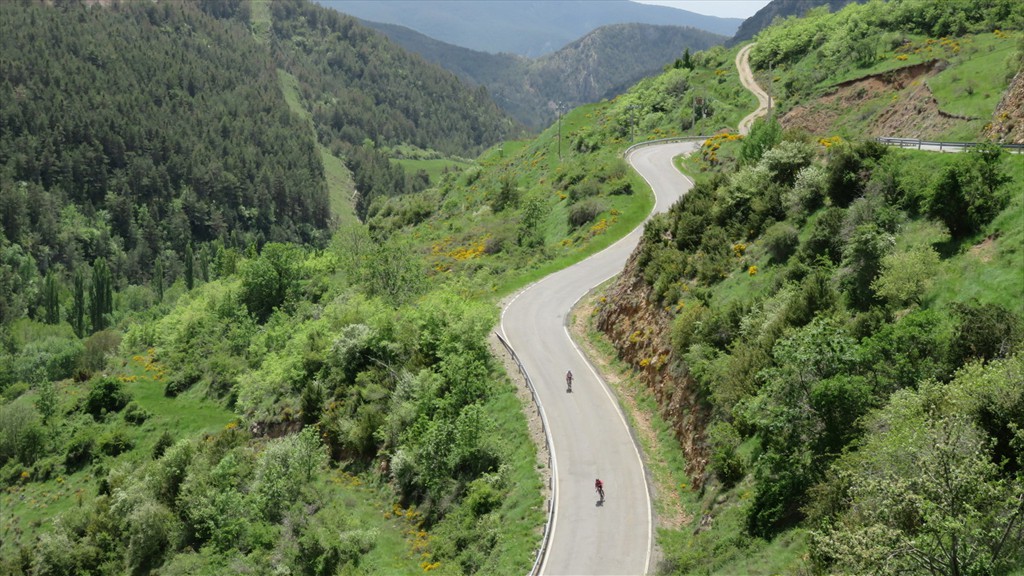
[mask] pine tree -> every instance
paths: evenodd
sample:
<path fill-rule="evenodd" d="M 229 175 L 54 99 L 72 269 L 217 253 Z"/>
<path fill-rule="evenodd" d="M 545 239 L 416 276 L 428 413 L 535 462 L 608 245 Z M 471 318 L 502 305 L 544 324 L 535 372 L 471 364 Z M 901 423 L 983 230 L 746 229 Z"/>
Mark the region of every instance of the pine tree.
<path fill-rule="evenodd" d="M 686 69 L 692 70 L 694 67 L 694 63 L 692 57 L 690 53 L 689 48 L 687 48 L 684 53 L 682 61 L 682 67 Z"/>
<path fill-rule="evenodd" d="M 111 273 L 104 258 L 99 258 L 94 262 L 92 282 L 90 292 L 90 316 L 92 331 L 97 332 L 105 329 L 108 325 L 107 315 L 112 312 L 112 286 Z"/>
<path fill-rule="evenodd" d="M 152 282 L 154 289 L 156 292 L 158 301 L 162 301 L 164 292 L 164 273 L 162 259 L 158 257 L 155 262 Z"/>

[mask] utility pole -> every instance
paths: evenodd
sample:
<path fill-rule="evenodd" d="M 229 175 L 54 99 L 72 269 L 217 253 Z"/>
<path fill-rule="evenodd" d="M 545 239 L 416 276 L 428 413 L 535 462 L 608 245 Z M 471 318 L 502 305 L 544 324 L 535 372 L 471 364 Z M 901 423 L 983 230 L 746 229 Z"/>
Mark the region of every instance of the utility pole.
<path fill-rule="evenodd" d="M 632 104 L 627 107 L 630 113 L 630 128 L 631 142 L 634 142 L 635 139 L 634 134 L 635 127 L 637 122 L 636 117 L 636 111 L 640 106 L 636 104 Z"/>
<path fill-rule="evenodd" d="M 564 103 L 561 101 L 559 101 L 556 108 L 558 119 L 558 135 L 557 139 L 558 149 L 558 157 L 560 161 L 562 157 L 561 150 L 561 118 L 563 110 Z"/>
<path fill-rule="evenodd" d="M 769 121 L 771 120 L 773 115 L 772 96 L 773 74 L 772 67 L 772 63 L 773 62 L 769 61 L 769 68 L 768 101 L 768 108 L 767 112 Z"/>

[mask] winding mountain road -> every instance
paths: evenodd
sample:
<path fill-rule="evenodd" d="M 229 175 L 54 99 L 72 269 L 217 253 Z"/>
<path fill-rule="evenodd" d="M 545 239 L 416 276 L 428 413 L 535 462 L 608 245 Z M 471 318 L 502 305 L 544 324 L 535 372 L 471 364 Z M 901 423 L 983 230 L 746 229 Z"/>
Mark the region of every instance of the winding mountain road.
<path fill-rule="evenodd" d="M 546 413 L 552 447 L 554 510 L 548 547 L 539 572 L 546 575 L 581 574 L 643 574 L 649 570 L 652 545 L 652 514 L 645 473 L 640 454 L 618 404 L 609 389 L 573 342 L 566 327 L 567 315 L 576 302 L 591 289 L 619 272 L 638 242 L 642 232 L 642 225 L 613 246 L 578 264 L 548 276 L 518 293 L 502 312 L 501 330 L 506 340 L 515 349 L 536 388 L 538 400 Z M 701 143 L 689 141 L 638 148 L 626 159 L 649 182 L 657 198 L 654 212 L 666 211 L 693 184 L 672 165 L 672 158 L 695 151 Z M 594 490 L 595 477 L 605 482 L 606 501 L 601 505 Z M 564 375 L 570 369 L 575 376 L 572 393 L 567 393 Z"/>
<path fill-rule="evenodd" d="M 594 287 L 620 272 L 642 235 L 642 224 L 614 245 L 584 261 L 550 275 L 519 292 L 503 310 L 500 329 L 505 340 L 515 350 L 534 385 L 537 400 L 545 414 L 552 455 L 552 500 L 554 504 L 547 545 L 537 572 L 544 575 L 607 575 L 646 574 L 650 569 L 653 540 L 653 519 L 647 477 L 640 453 L 620 407 L 610 389 L 574 343 L 567 328 L 567 317 L 574 305 Z M 657 199 L 652 214 L 665 211 L 692 187 L 692 182 L 674 167 L 672 159 L 698 150 L 701 140 L 658 144 L 636 148 L 626 157 L 629 163 L 650 185 Z M 741 130 L 767 111 L 767 94 L 757 86 L 747 65 L 749 46 L 741 50 L 736 62 L 744 85 L 756 94 L 762 105 L 741 123 Z M 594 478 L 604 480 L 606 500 L 600 503 L 594 489 Z M 575 377 L 571 394 L 566 390 L 565 373 L 570 369 Z"/>

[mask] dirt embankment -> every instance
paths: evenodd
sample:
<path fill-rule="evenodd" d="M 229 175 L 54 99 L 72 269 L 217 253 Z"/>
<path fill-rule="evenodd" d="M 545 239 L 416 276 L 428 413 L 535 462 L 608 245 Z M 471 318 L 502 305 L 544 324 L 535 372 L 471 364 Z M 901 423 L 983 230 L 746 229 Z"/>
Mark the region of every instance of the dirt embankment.
<path fill-rule="evenodd" d="M 609 290 L 598 314 L 597 326 L 614 343 L 620 358 L 629 363 L 639 372 L 646 385 L 654 393 L 666 421 L 670 423 L 686 458 L 688 472 L 695 487 L 702 484 L 708 455 L 705 440 L 705 431 L 710 415 L 699 399 L 696 384 L 686 373 L 670 344 L 669 337 L 672 315 L 651 302 L 651 290 L 637 269 L 636 258 L 639 251 L 634 251 L 620 276 Z"/>
<path fill-rule="evenodd" d="M 779 120 L 784 127 L 804 129 L 813 134 L 826 135 L 842 116 L 852 110 L 862 110 L 866 124 L 865 136 L 896 136 L 906 138 L 935 138 L 965 122 L 977 119 L 950 114 L 942 111 L 927 84 L 927 79 L 942 70 L 946 64 L 939 59 L 837 84 L 833 91 L 810 103 L 794 107 Z"/>
<path fill-rule="evenodd" d="M 1014 77 L 996 108 L 993 118 L 984 134 L 993 141 L 1003 143 L 1024 144 L 1024 69 L 1020 69 Z"/>

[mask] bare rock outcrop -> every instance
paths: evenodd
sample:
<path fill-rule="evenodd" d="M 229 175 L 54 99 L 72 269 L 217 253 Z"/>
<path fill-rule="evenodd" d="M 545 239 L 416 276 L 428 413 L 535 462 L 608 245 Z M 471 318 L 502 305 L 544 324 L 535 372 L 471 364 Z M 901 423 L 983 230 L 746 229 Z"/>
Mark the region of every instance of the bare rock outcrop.
<path fill-rule="evenodd" d="M 708 455 L 704 434 L 710 415 L 708 407 L 701 402 L 696 384 L 672 349 L 669 336 L 672 318 L 671 313 L 659 307 L 652 299 L 652 290 L 641 275 L 636 262 L 638 249 L 629 259 L 622 274 L 610 289 L 598 312 L 597 325 L 615 345 L 620 358 L 628 362 L 640 373 L 643 380 L 656 397 L 663 417 L 670 423 L 687 460 L 687 470 L 695 487 L 702 484 Z"/>
<path fill-rule="evenodd" d="M 985 135 L 990 139 L 996 142 L 1008 144 L 1024 144 L 1024 67 L 1017 72 L 996 108 L 991 123 L 986 127 Z"/>

